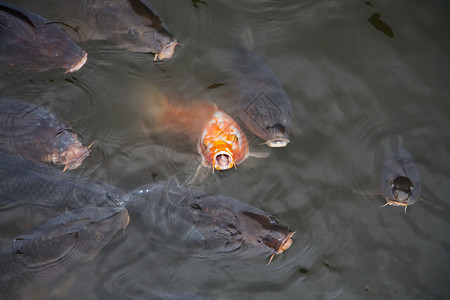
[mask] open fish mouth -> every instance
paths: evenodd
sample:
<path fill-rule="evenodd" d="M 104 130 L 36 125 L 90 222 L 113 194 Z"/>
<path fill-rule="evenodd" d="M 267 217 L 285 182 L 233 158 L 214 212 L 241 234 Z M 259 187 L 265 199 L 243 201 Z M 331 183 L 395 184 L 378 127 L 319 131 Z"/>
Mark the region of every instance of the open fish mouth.
<path fill-rule="evenodd" d="M 276 249 L 274 249 L 274 253 L 271 256 L 266 266 L 270 264 L 273 259 L 274 256 L 282 253 L 288 249 L 289 249 L 293 242 L 292 237 L 295 233 L 296 232 L 289 232 L 284 239 L 280 242 L 280 246 Z"/>
<path fill-rule="evenodd" d="M 68 70 L 64 73 L 69 73 L 77 71 L 82 68 L 82 66 L 86 63 L 87 59 L 87 53 L 85 53 L 85 54 L 79 62 L 74 65 Z"/>
<path fill-rule="evenodd" d="M 286 138 L 278 138 L 280 139 L 275 139 L 267 141 L 265 144 L 270 147 L 277 148 L 285 147 L 289 144 L 290 140 Z"/>
<path fill-rule="evenodd" d="M 75 144 L 70 146 L 67 150 L 63 152 L 60 156 L 56 155 L 58 157 L 55 157 L 52 161 L 61 163 L 65 165 L 63 171 L 70 170 L 78 168 L 87 156 L 89 156 L 90 152 L 90 148 L 92 144 L 88 147 L 84 147 L 81 143 L 77 143 Z"/>
<path fill-rule="evenodd" d="M 293 242 L 292 237 L 295 233 L 296 232 L 290 232 L 286 237 L 281 243 L 279 248 L 276 250 L 275 254 L 279 254 L 289 249 Z"/>
<path fill-rule="evenodd" d="M 179 44 L 178 43 L 174 38 L 173 40 L 164 46 L 160 52 L 155 54 L 155 56 L 154 61 L 170 58 L 172 57 L 175 49 L 175 46 Z"/>
<path fill-rule="evenodd" d="M 218 170 L 225 170 L 230 168 L 233 167 L 234 163 L 234 160 L 232 155 L 226 151 L 221 151 L 214 155 L 214 167 Z"/>

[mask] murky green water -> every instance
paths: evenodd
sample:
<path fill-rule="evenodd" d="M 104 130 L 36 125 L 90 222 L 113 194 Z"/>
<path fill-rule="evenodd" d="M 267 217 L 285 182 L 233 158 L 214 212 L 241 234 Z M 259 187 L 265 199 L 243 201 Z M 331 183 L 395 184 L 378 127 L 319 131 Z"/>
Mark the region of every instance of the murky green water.
<path fill-rule="evenodd" d="M 179 140 L 155 138 L 141 123 L 151 114 L 151 102 L 160 92 L 185 101 L 207 100 L 236 117 L 236 95 L 231 86 L 223 53 L 229 50 L 226 42 L 246 25 L 253 29 L 256 49 L 278 77 L 290 98 L 294 114 L 291 142 L 285 149 L 270 149 L 261 145 L 262 141 L 249 135 L 252 151 L 271 153 L 267 159 L 250 158 L 234 170 L 209 176 L 204 184 L 206 190 L 232 196 L 275 215 L 284 224 L 297 232 L 292 247 L 266 267 L 267 259 L 200 258 L 177 244 L 172 251 L 165 243 L 153 244 L 145 239 L 144 230 L 131 223 L 124 235 L 119 235 L 93 260 L 76 273 L 70 289 L 62 293 L 68 299 L 148 299 L 153 291 L 180 291 L 215 299 L 449 299 L 448 279 L 450 275 L 450 156 L 450 87 L 450 49 L 448 34 L 450 4 L 446 1 L 225 1 L 153 0 L 153 4 L 163 16 L 168 27 L 181 44 L 172 59 L 155 63 L 152 56 L 121 50 L 106 42 L 89 42 L 81 45 L 89 54 L 87 64 L 77 73 L 62 75 L 55 72 L 37 73 L 8 73 L 0 79 L 0 94 L 44 105 L 53 110 L 79 132 L 86 145 L 96 140 L 93 152 L 78 173 L 129 189 L 155 180 L 163 180 L 194 173 L 201 160 L 196 151 Z M 417 163 L 423 185 L 422 199 L 408 209 L 407 214 L 399 207 L 378 207 L 385 202 L 382 197 L 368 193 L 377 190 L 380 170 L 384 157 L 383 148 L 399 135 Z M 51 1 L 42 2 L 42 13 L 52 10 Z M 8 228 L 2 229 L 3 245 L 8 238 Z M 219 83 L 223 85 L 213 89 L 207 88 Z"/>

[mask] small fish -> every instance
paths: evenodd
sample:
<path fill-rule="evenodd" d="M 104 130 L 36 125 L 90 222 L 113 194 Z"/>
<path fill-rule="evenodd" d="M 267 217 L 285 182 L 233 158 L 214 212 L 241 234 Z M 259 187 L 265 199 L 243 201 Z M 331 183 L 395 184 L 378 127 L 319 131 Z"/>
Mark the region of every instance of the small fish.
<path fill-rule="evenodd" d="M 404 207 L 406 213 L 407 206 L 414 204 L 419 199 L 422 186 L 419 174 L 417 167 L 409 153 L 403 147 L 399 140 L 398 148 L 384 163 L 381 173 L 380 180 L 380 185 L 382 194 L 386 201 L 386 203 L 383 207 L 387 205 L 399 206 Z"/>
<path fill-rule="evenodd" d="M 0 97 L 0 147 L 11 152 L 15 152 L 29 159 L 37 161 L 50 162 L 60 165 L 64 165 L 64 170 L 71 170 L 80 166 L 83 161 L 90 153 L 90 146 L 86 147 L 78 140 L 78 135 L 55 115 L 49 111 L 36 105 L 27 103 L 19 100 Z"/>
<path fill-rule="evenodd" d="M 233 167 L 245 160 L 249 155 L 249 148 L 246 136 L 237 123 L 233 118 L 221 110 L 214 104 L 206 102 L 194 101 L 186 105 L 174 105 L 166 100 L 164 112 L 159 117 L 159 127 L 174 132 L 183 132 L 189 137 L 190 141 L 196 144 L 198 152 L 202 158 L 202 165 L 206 167 L 211 167 L 218 170 L 225 170 Z"/>
<path fill-rule="evenodd" d="M 87 61 L 87 53 L 72 41 L 64 30 L 52 22 L 44 18 L 19 7 L 1 1 L 0 6 L 0 71 L 13 66 L 39 71 L 43 71 L 51 69 L 63 69 L 67 72 L 74 72 L 80 69 Z"/>

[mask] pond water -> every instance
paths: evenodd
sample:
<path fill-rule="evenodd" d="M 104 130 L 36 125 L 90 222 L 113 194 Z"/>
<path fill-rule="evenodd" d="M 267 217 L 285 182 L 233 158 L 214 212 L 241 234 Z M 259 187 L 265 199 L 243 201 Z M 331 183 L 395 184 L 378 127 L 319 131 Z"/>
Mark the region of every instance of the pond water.
<path fill-rule="evenodd" d="M 52 71 L 40 73 L 13 71 L 1 75 L 0 91 L 2 95 L 40 104 L 52 110 L 77 131 L 86 145 L 95 140 L 92 153 L 75 173 L 131 190 L 143 184 L 193 174 L 201 161 L 196 149 L 181 137 L 158 137 L 146 123 L 152 114 L 152 103 L 162 95 L 184 101 L 202 100 L 213 102 L 233 117 L 237 117 L 237 95 L 232 86 L 225 57 L 230 48 L 227 42 L 245 27 L 252 27 L 256 51 L 276 74 L 290 98 L 293 114 L 290 143 L 286 148 L 272 149 L 262 145 L 263 141 L 247 133 L 252 152 L 269 152 L 269 158 L 249 158 L 234 170 L 209 175 L 201 185 L 206 191 L 228 195 L 266 211 L 296 232 L 292 246 L 266 266 L 268 257 L 245 259 L 191 255 L 182 243 L 170 249 L 164 243 L 154 244 L 144 238 L 149 233 L 132 220 L 124 235 L 119 234 L 90 262 L 79 269 L 63 294 L 65 299 L 145 299 L 156 297 L 174 299 L 174 294 L 163 293 L 177 291 L 181 300 L 195 294 L 212 299 L 450 299 L 450 197 L 450 46 L 448 36 L 450 2 L 444 0 L 426 1 L 331 1 L 279 0 L 275 1 L 153 0 L 152 4 L 162 15 L 171 32 L 180 43 L 171 59 L 153 62 L 153 56 L 120 49 L 111 43 L 94 41 L 79 44 L 88 52 L 88 61 L 80 71 L 65 75 Z M 379 207 L 386 202 L 377 192 L 384 151 L 399 136 L 417 164 L 423 184 L 422 198 L 405 212 L 401 207 Z M 55 13 L 50 1 L 39 1 L 40 13 L 49 18 Z M 4 225 L 1 231 L 2 245 L 13 236 Z M 16 1 L 17 5 L 35 6 L 31 1 Z"/>

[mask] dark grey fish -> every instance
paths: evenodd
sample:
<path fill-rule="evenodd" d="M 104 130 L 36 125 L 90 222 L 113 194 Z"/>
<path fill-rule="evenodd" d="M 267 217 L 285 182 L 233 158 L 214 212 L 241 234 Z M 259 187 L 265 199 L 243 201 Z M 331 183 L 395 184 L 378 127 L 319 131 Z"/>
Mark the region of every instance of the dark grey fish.
<path fill-rule="evenodd" d="M 17 100 L 0 97 L 0 147 L 4 150 L 11 151 L 32 160 L 47 162 L 52 162 L 59 165 L 64 165 L 64 171 L 74 169 L 80 166 L 83 161 L 90 153 L 89 148 L 82 145 L 76 133 L 51 112 L 45 109 L 32 104 Z"/>
<path fill-rule="evenodd" d="M 411 156 L 402 145 L 400 140 L 398 146 L 388 158 L 384 162 L 380 177 L 380 185 L 382 194 L 386 201 L 386 205 L 400 206 L 405 207 L 405 213 L 407 206 L 414 204 L 419 199 L 422 187 L 418 169 Z"/>
<path fill-rule="evenodd" d="M 30 161 L 7 154 L 0 154 L 0 206 L 7 206 L 31 203 L 62 209 L 73 209 L 85 206 L 118 206 L 127 207 L 136 223 L 137 218 L 146 224 L 140 227 L 146 235 L 152 237 L 158 233 L 165 236 L 170 235 L 177 239 L 199 242 L 205 250 L 210 250 L 221 255 L 228 253 L 235 254 L 242 251 L 245 256 L 257 256 L 267 254 L 278 254 L 288 249 L 292 242 L 293 232 L 280 225 L 268 214 L 261 210 L 232 198 L 220 195 L 208 195 L 200 191 L 194 195 L 191 189 L 174 184 L 156 184 L 140 188 L 130 193 L 126 193 L 119 189 L 84 178 L 71 173 L 62 173 L 46 165 Z"/>
<path fill-rule="evenodd" d="M 239 110 L 239 116 L 246 126 L 250 131 L 264 140 L 269 147 L 285 147 L 289 142 L 289 132 L 292 119 L 292 111 L 290 102 L 288 97 L 280 82 L 267 64 L 254 52 L 251 31 L 247 28 L 242 35 L 242 39 L 241 43 L 236 43 L 236 48 L 233 58 L 234 79 L 240 93 Z"/>
<path fill-rule="evenodd" d="M 79 70 L 85 63 L 87 59 L 87 53 L 72 41 L 63 29 L 50 21 L 26 10 L 8 3 L 0 2 L 0 71 L 16 65 L 21 68 L 39 71 L 43 71 L 51 69 L 63 69 L 67 72 L 73 72 Z"/>
<path fill-rule="evenodd" d="M 155 60 L 169 58 L 173 55 L 177 42 L 168 29 L 162 18 L 155 8 L 148 2 L 144 0 L 68 0 L 55 3 L 57 7 L 57 16 L 76 30 L 68 30 L 68 32 L 74 40 L 78 41 L 101 40 L 106 40 L 114 42 L 120 47 L 136 52 L 151 53 L 155 53 Z"/>
<path fill-rule="evenodd" d="M 245 256 L 273 255 L 282 253 L 291 246 L 293 232 L 279 224 L 277 220 L 262 210 L 227 196 L 214 194 L 205 194 L 201 191 L 196 193 L 189 189 L 175 184 L 158 184 L 139 189 L 131 194 L 129 203 L 127 207 L 131 212 L 139 211 L 147 224 L 158 224 L 158 227 L 164 229 L 164 234 L 175 232 L 184 239 L 198 239 L 204 248 L 212 250 L 219 255 L 230 254 L 234 256 L 241 254 Z"/>
<path fill-rule="evenodd" d="M 129 220 L 129 216 L 127 210 L 123 208 L 101 208 L 89 207 L 66 212 L 39 225 L 27 232 L 15 238 L 11 244 L 0 252 L 0 299 L 27 299 L 37 292 L 48 299 L 48 293 L 56 286 L 58 282 L 80 266 L 96 257 L 100 251 L 113 237 L 118 231 L 127 227 Z"/>

